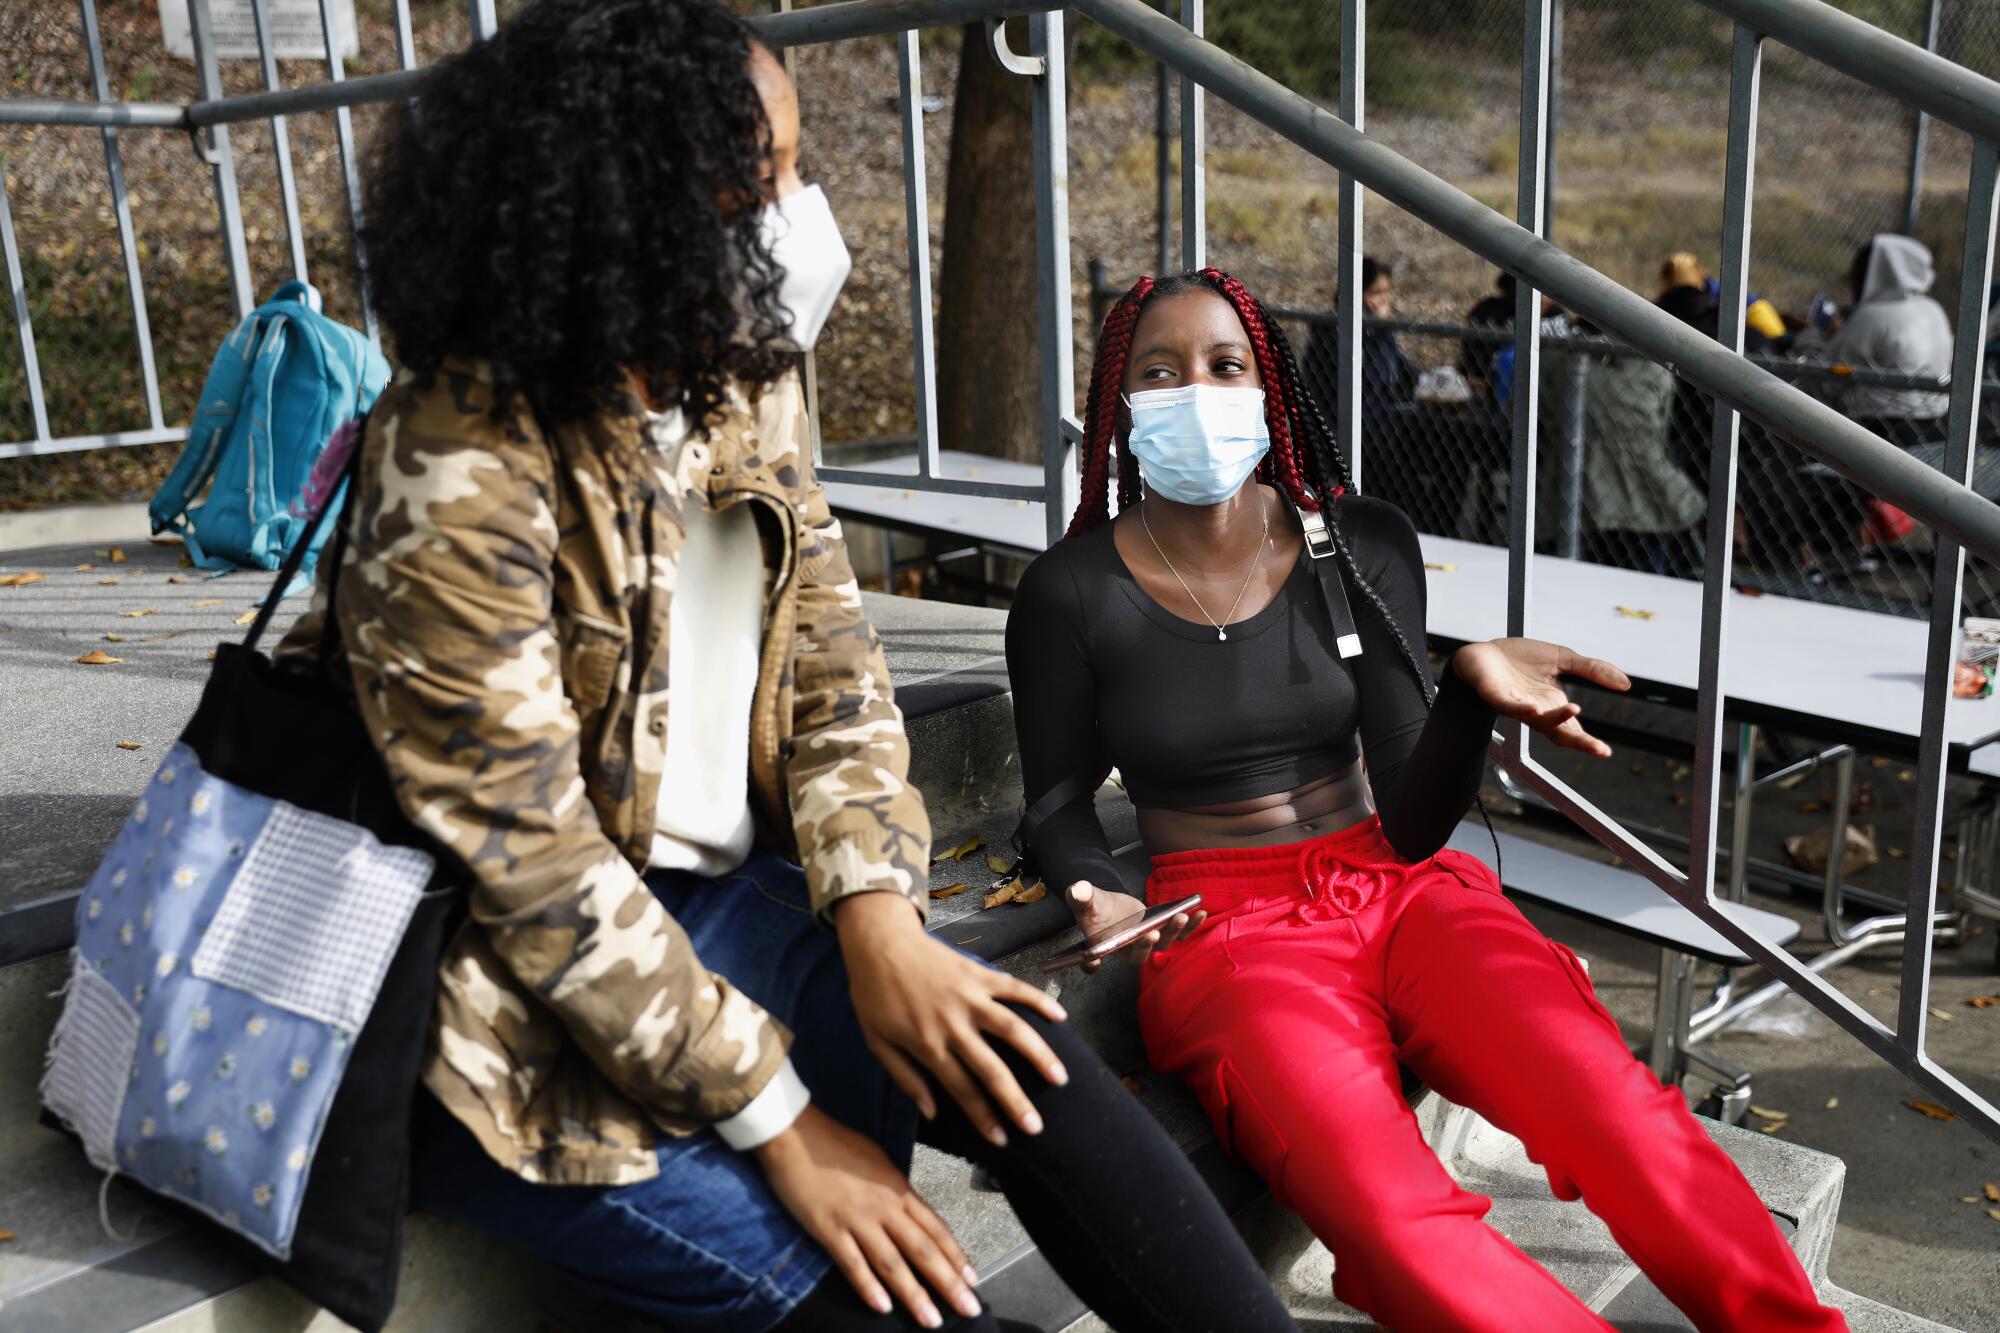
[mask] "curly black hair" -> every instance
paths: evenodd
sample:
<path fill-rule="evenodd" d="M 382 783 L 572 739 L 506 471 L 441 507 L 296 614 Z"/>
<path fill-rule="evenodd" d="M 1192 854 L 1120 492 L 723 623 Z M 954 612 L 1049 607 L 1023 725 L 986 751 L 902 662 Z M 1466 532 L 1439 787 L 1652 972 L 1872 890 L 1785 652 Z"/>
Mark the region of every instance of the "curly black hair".
<path fill-rule="evenodd" d="M 402 365 L 423 374 L 454 353 L 490 361 L 502 412 L 521 394 L 555 419 L 585 416 L 623 384 L 627 368 L 641 376 L 655 405 L 678 407 L 697 429 L 713 421 L 731 378 L 767 384 L 796 364 L 797 355 L 778 344 L 789 318 L 777 295 L 782 273 L 759 229 L 760 180 L 767 175 L 772 132 L 748 67 L 754 37 L 741 19 L 712 0 L 537 0 L 492 38 L 438 64 L 399 109 L 371 167 L 364 231 L 370 293 Z"/>

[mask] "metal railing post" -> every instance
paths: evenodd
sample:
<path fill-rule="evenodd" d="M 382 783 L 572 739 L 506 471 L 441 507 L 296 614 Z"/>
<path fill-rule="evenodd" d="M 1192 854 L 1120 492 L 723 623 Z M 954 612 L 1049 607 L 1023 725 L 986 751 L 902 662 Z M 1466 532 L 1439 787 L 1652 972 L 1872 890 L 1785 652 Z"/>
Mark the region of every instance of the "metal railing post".
<path fill-rule="evenodd" d="M 47 442 L 51 436 L 22 265 L 13 224 L 4 170 L 0 170 L 0 256 L 4 256 L 24 373 L 27 382 L 32 421 L 36 442 Z"/>
<path fill-rule="evenodd" d="M 1336 441 L 1347 461 L 1357 489 L 1363 486 L 1362 376 L 1363 300 L 1362 280 L 1364 192 L 1359 182 L 1347 171 L 1338 176 L 1338 239 L 1336 311 L 1336 383 L 1334 391 Z M 1366 0 L 1341 0 L 1339 117 L 1357 131 L 1364 130 L 1366 69 L 1365 51 Z"/>
<path fill-rule="evenodd" d="M 364 331 L 373 344 L 380 347 L 381 338 L 369 291 L 366 249 L 363 237 L 363 197 L 356 159 L 350 108 L 343 106 L 334 110 L 336 137 L 350 213 L 350 228 Z M 338 84 L 344 79 L 344 63 L 340 52 L 333 0 L 319 0 L 326 51 L 326 61 L 329 83 Z M 491 0 L 474 0 L 485 5 L 489 23 L 492 15 Z"/>
<path fill-rule="evenodd" d="M 1959 542 L 1941 533 L 1936 536 L 1917 772 L 1914 830 L 1909 853 L 1911 879 L 1907 893 L 1897 1040 L 1919 1058 L 1924 1055 L 1947 756 L 1945 725 L 1955 669 L 1951 650 L 1961 602 L 1964 551 Z M 1963 485 L 1971 485 L 1987 324 L 1987 300 L 1993 269 L 1996 202 L 2000 202 L 2000 146 L 1985 139 L 1975 141 L 1969 177 L 1944 474 Z"/>
<path fill-rule="evenodd" d="M 468 13 L 471 40 L 476 42 L 488 39 L 497 31 L 497 23 L 494 0 L 468 0 Z"/>
<path fill-rule="evenodd" d="M 908 30 L 898 38 L 899 114 L 903 144 L 906 225 L 919 475 L 927 477 L 937 474 L 939 445 L 936 403 L 936 366 L 930 262 L 928 200 L 922 102 L 921 60 L 918 31 Z"/>
<path fill-rule="evenodd" d="M 308 266 L 300 220 L 289 138 L 287 117 L 275 114 L 270 121 L 275 162 L 294 277 L 301 281 L 309 281 Z M 270 39 L 268 0 L 252 0 L 253 21 L 259 49 L 259 57 L 267 88 L 271 92 L 281 91 L 282 83 L 277 61 Z"/>
<path fill-rule="evenodd" d="M 249 267 L 229 127 L 218 123 L 206 129 L 207 143 L 202 145 L 202 130 L 195 131 L 195 141 L 212 168 L 224 252 L 238 321 L 248 317 L 255 306 L 254 286 Z M 223 97 L 212 27 L 207 0 L 188 0 L 191 35 L 202 98 L 215 102 Z"/>
<path fill-rule="evenodd" d="M 1914 112 L 1910 157 L 1902 233 L 1915 236 L 1920 205 L 1927 146 L 1928 115 L 1919 107 Z M 1928 0 L 1924 44 L 1924 49 L 1935 54 L 1938 46 L 1941 0 Z"/>
<path fill-rule="evenodd" d="M 1174 185 L 1172 168 L 1170 99 L 1172 94 L 1173 76 L 1165 64 L 1155 61 L 1155 101 L 1156 253 L 1155 276 L 1164 276 L 1172 270 L 1174 253 L 1173 208 Z M 1173 0 L 1160 0 L 1162 12 L 1166 13 Z"/>
<path fill-rule="evenodd" d="M 1734 517 L 1741 417 L 1732 405 L 1716 401 L 1708 473 L 1708 499 L 1698 671 L 1693 790 L 1690 806 L 1689 892 L 1714 901 L 1718 835 L 1721 745 L 1726 705 L 1723 680 L 1734 547 Z M 1763 44 L 1761 36 L 1740 24 L 1734 28 L 1724 189 L 1724 208 L 1717 340 L 1731 353 L 1742 354 L 1745 340 L 1747 275 L 1749 263 Z M 1744 826 L 1750 808 L 1743 783 L 1749 778 L 1755 746 L 1740 755 L 1735 825 Z M 1733 889 L 1743 872 L 1744 848 L 1733 839 L 1730 878 Z"/>
<path fill-rule="evenodd" d="M 1183 270 L 1195 270 L 1206 266 L 1205 175 L 1205 90 L 1194 80 L 1183 77 L 1180 81 L 1181 97 L 1181 257 Z M 1182 24 L 1190 34 L 1200 38 L 1204 32 L 1204 0 L 1179 0 Z"/>
<path fill-rule="evenodd" d="M 101 127 L 107 174 L 121 250 L 150 429 L 156 432 L 165 429 L 149 317 L 117 131 L 109 125 Z M 78 0 L 90 64 L 93 95 L 100 104 L 111 101 L 94 0 Z"/>
<path fill-rule="evenodd" d="M 1041 74 L 1034 79 L 1032 100 L 1034 153 L 1038 312 L 1041 346 L 1041 388 L 1046 533 L 1049 546 L 1061 539 L 1078 490 L 1071 458 L 1069 422 L 1074 418 L 1074 363 L 1068 207 L 1065 39 L 1063 11 L 1036 14 L 1029 19 L 1030 52 L 1043 61 Z M 1198 13 L 1199 0 L 1186 0 Z"/>
<path fill-rule="evenodd" d="M 1534 552 L 1540 375 L 1540 293 L 1529 280 L 1517 282 L 1511 400 L 1513 429 L 1509 503 L 1508 632 L 1512 637 L 1526 635 L 1530 618 L 1530 566 Z M 1516 220 L 1522 229 L 1538 237 L 1544 230 L 1546 143 L 1551 0 L 1526 0 L 1524 7 Z M 1524 723 L 1503 724 L 1504 751 L 1511 760 L 1526 757 L 1527 731 Z"/>

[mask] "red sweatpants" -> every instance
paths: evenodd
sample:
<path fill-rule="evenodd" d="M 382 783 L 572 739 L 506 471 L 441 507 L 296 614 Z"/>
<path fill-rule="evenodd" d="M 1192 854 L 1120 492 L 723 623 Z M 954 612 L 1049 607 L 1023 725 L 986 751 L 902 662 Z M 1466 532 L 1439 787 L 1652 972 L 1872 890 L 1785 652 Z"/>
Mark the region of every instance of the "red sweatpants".
<path fill-rule="evenodd" d="M 1146 892 L 1158 904 L 1199 891 L 1211 916 L 1197 936 L 1153 957 L 1141 975 L 1140 1027 L 1153 1068 L 1179 1076 L 1195 1089 L 1225 1145 L 1248 1162 L 1336 1255 L 1335 1295 L 1399 1332 L 1606 1330 L 1609 1326 L 1483 1219 L 1491 1200 L 1459 1188 L 1423 1140 L 1399 1086 L 1399 1062 L 1441 1094 L 1521 1139 L 1560 1199 L 1585 1201 L 1647 1275 L 1701 1330 L 1835 1330 L 1847 1327 L 1841 1314 L 1821 1305 L 1788 1243 L 1741 1173 L 1694 1120 L 1679 1090 L 1664 1087 L 1630 1053 L 1573 954 L 1529 925 L 1482 862 L 1449 850 L 1420 865 L 1400 859 L 1374 822 L 1290 846 L 1187 852 L 1156 857 Z"/>

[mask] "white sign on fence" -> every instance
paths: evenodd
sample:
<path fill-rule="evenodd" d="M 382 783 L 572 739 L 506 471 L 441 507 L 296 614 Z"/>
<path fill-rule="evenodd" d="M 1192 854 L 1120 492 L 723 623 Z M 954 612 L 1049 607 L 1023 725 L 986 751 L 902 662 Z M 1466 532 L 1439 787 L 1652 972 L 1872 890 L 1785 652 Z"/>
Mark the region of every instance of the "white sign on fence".
<path fill-rule="evenodd" d="M 325 60 L 326 50 L 320 0 L 266 0 L 267 21 L 273 52 L 279 58 Z M 259 53 L 252 0 L 207 0 L 217 57 L 258 59 Z M 191 60 L 194 56 L 188 0 L 158 0 L 163 37 L 169 55 Z M 332 0 L 340 53 L 345 59 L 354 57 L 358 50 L 354 0 Z"/>

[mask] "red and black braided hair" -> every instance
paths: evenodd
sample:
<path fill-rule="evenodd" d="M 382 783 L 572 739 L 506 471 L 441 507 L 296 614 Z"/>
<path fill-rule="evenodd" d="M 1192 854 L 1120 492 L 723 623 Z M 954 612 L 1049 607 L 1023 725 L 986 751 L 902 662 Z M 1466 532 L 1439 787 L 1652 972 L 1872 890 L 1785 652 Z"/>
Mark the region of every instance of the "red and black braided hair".
<path fill-rule="evenodd" d="M 1362 575 L 1341 526 L 1334 500 L 1355 489 L 1347 462 L 1317 402 L 1305 388 L 1289 339 L 1281 326 L 1239 280 L 1211 267 L 1161 279 L 1142 277 L 1109 309 L 1101 329 L 1089 384 L 1083 424 L 1081 498 L 1065 536 L 1074 538 L 1109 521 L 1111 459 L 1116 455 L 1119 510 L 1138 504 L 1142 493 L 1138 462 L 1128 449 L 1128 432 L 1120 430 L 1118 412 L 1134 330 L 1144 309 L 1159 298 L 1203 291 L 1212 292 L 1231 304 L 1247 333 L 1264 391 L 1271 448 L 1257 472 L 1258 480 L 1279 488 L 1300 510 L 1324 511 L 1348 582 L 1368 602 L 1399 646 L 1428 700 L 1435 693 L 1430 674 L 1396 624 L 1385 602 Z"/>

